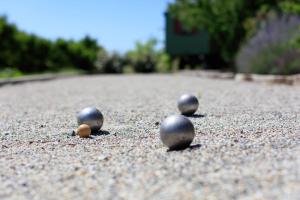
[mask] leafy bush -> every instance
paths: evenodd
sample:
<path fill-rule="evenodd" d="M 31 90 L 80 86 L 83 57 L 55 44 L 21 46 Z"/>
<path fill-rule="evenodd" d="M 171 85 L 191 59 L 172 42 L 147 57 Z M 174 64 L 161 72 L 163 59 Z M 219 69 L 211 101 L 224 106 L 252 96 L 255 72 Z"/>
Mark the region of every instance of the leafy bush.
<path fill-rule="evenodd" d="M 22 76 L 22 74 L 19 70 L 12 68 L 4 67 L 0 67 L 0 78 L 6 78 L 17 77 Z"/>
<path fill-rule="evenodd" d="M 270 16 L 266 22 L 259 30 L 246 44 L 240 51 L 237 56 L 236 61 L 237 71 L 244 73 L 273 74 L 291 74 L 300 72 L 300 48 L 297 48 L 297 40 L 300 36 L 300 18 L 297 16 L 292 16 L 284 14 L 280 16 Z"/>
<path fill-rule="evenodd" d="M 284 1 L 280 1 L 279 6 L 282 11 L 286 13 L 298 15 L 300 14 L 300 2 L 296 0 L 286 0 Z"/>
<path fill-rule="evenodd" d="M 165 73 L 168 72 L 172 71 L 177 70 L 178 66 L 176 66 L 176 64 L 171 63 L 171 59 L 170 59 L 169 55 L 162 51 L 159 51 L 157 54 L 156 71 L 159 72 Z"/>
<path fill-rule="evenodd" d="M 132 67 L 132 69 L 136 72 L 142 73 L 161 72 L 168 72 L 173 70 L 170 57 L 164 51 L 156 49 L 157 43 L 158 43 L 156 39 L 152 38 L 153 39 L 150 39 L 144 43 L 138 42 L 136 44 L 135 49 L 132 50 L 127 52 L 126 55 L 127 64 Z"/>
<path fill-rule="evenodd" d="M 156 48 L 157 42 L 155 39 L 151 39 L 145 43 L 137 42 L 135 49 L 132 50 L 123 55 L 116 53 L 107 53 L 102 47 L 98 45 L 96 40 L 87 36 L 78 41 L 59 39 L 52 41 L 42 38 L 33 34 L 28 34 L 19 30 L 14 24 L 10 24 L 5 17 L 0 17 L 0 66 L 14 66 L 16 70 L 26 74 L 28 73 L 49 72 L 59 72 L 66 69 L 70 70 L 74 69 L 91 73 L 95 72 L 108 73 L 138 72 L 146 73 L 158 71 L 161 72 L 166 72 L 171 70 L 170 59 L 167 54 Z"/>
<path fill-rule="evenodd" d="M 96 40 L 87 36 L 78 41 L 59 39 L 53 42 L 49 40 L 39 37 L 33 34 L 28 34 L 19 30 L 14 24 L 10 24 L 5 17 L 0 17 L 0 66 L 13 66 L 25 73 L 52 71 L 59 71 L 63 68 L 70 68 L 79 69 L 91 72 L 95 70 L 94 64 L 97 57 L 97 51 L 101 49 Z"/>
<path fill-rule="evenodd" d="M 153 39 L 149 39 L 146 43 L 136 42 L 136 44 L 135 49 L 127 52 L 126 56 L 129 63 L 133 68 L 135 72 L 146 73 L 154 72 L 156 70 L 155 68 L 157 60 L 156 61 L 157 57 L 155 47 L 157 43 L 157 40 Z"/>
<path fill-rule="evenodd" d="M 100 51 L 99 51 L 97 55 L 97 59 L 95 65 L 97 69 L 98 72 L 103 73 L 123 73 L 124 67 L 126 65 L 126 61 L 122 56 L 115 52 L 111 54 L 108 54 L 106 51 L 102 50 Z"/>

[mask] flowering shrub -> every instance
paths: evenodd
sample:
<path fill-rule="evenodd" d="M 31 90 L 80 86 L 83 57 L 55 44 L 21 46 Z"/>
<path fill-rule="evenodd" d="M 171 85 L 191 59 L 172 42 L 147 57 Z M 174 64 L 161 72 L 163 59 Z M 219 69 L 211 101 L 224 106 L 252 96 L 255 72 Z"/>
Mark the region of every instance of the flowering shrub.
<path fill-rule="evenodd" d="M 241 49 L 236 58 L 237 71 L 243 73 L 273 74 L 292 74 L 300 72 L 300 47 L 300 43 L 296 44 L 300 35 L 300 19 L 298 16 L 280 15 L 281 16 L 276 15 L 271 17 L 270 17 L 263 23 L 258 31 Z"/>

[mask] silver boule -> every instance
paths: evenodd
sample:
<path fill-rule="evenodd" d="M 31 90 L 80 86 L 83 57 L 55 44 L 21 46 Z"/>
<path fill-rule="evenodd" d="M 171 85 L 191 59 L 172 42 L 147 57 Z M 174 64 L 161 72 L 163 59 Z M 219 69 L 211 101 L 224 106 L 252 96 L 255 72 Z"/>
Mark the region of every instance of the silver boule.
<path fill-rule="evenodd" d="M 77 114 L 77 119 L 78 125 L 85 124 L 86 124 L 91 128 L 92 132 L 96 132 L 100 130 L 103 124 L 104 119 L 102 114 L 97 108 L 93 107 L 86 107 Z"/>
<path fill-rule="evenodd" d="M 186 115 L 193 115 L 197 110 L 199 106 L 198 98 L 193 95 L 188 94 L 184 94 L 178 99 L 177 104 L 178 108 L 181 113 L 181 114 Z"/>
<path fill-rule="evenodd" d="M 195 136 L 195 132 L 194 127 L 192 123 L 189 119 L 182 115 L 172 115 L 163 120 L 161 124 L 160 131 L 160 137 L 164 145 L 166 145 L 171 150 L 178 150 L 183 149 L 189 147 L 193 140 Z"/>

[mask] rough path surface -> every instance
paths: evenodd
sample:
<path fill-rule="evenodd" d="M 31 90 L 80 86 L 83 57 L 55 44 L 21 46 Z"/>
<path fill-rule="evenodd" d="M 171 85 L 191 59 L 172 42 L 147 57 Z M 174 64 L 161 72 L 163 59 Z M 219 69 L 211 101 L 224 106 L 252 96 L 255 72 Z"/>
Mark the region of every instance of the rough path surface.
<path fill-rule="evenodd" d="M 87 76 L 43 82 L 38 82 L 0 87 L 0 94 L 0 199 L 168 199 L 172 200 L 191 199 L 300 199 L 300 86 L 265 85 L 253 83 L 238 83 L 231 80 L 213 80 L 177 75 L 128 75 L 126 76 Z M 176 100 L 182 93 L 192 93 L 201 97 L 199 109 L 196 116 L 190 118 L 194 124 L 197 132 L 192 148 L 181 151 L 168 152 L 159 139 L 159 122 L 168 115 L 177 113 Z M 103 112 L 105 118 L 103 132 L 88 139 L 82 139 L 71 135 L 72 130 L 77 127 L 75 116 L 77 111 L 93 104 Z"/>

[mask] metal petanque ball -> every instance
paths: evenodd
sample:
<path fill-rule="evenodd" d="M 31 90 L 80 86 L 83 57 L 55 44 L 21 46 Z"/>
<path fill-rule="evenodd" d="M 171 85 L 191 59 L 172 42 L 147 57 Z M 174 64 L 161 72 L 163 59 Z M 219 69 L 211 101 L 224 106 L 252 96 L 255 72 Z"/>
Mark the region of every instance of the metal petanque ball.
<path fill-rule="evenodd" d="M 177 104 L 178 108 L 181 113 L 181 114 L 186 115 L 190 115 L 194 114 L 197 110 L 199 105 L 198 99 L 193 95 L 188 94 L 184 94 L 178 99 Z"/>
<path fill-rule="evenodd" d="M 194 127 L 192 123 L 189 119 L 182 115 L 174 115 L 167 117 L 162 123 L 160 129 L 160 137 L 164 145 L 166 145 L 171 150 L 178 150 L 183 149 L 189 147 L 193 140 L 195 135 L 195 132 Z"/>
<path fill-rule="evenodd" d="M 103 124 L 103 120 L 104 121 L 102 113 L 96 108 L 94 107 L 89 107 L 85 108 L 81 111 L 78 113 L 77 118 L 78 125 L 85 124 L 86 124 L 91 127 L 92 132 L 96 132 L 100 130 Z"/>

